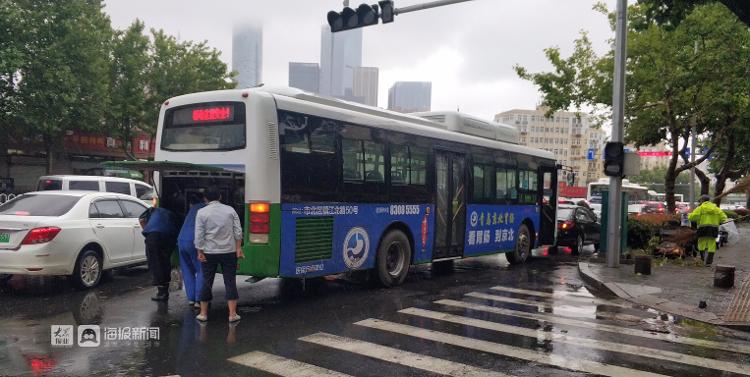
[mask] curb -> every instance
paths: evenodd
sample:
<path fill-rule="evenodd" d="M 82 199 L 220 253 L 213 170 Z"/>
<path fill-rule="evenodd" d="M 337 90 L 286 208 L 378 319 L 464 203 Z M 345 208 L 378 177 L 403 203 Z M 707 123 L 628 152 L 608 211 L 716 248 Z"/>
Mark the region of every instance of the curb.
<path fill-rule="evenodd" d="M 742 331 L 750 331 L 750 327 L 746 324 L 735 324 L 727 323 L 721 320 L 713 313 L 696 310 L 683 304 L 659 298 L 652 295 L 646 294 L 635 297 L 629 294 L 616 283 L 605 283 L 603 278 L 600 276 L 589 267 L 589 262 L 578 262 L 578 268 L 579 274 L 586 285 L 594 290 L 614 296 L 635 304 L 653 308 L 670 314 L 713 325 L 716 325 Z"/>

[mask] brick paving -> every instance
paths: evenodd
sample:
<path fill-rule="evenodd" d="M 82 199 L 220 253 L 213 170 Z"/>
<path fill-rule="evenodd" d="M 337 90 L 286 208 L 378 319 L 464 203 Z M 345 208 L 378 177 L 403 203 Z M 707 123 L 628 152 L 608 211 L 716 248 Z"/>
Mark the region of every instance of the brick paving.
<path fill-rule="evenodd" d="M 740 235 L 739 243 L 718 249 L 713 265 L 726 265 L 735 266 L 735 286 L 729 289 L 713 288 L 714 268 L 696 266 L 688 259 L 684 264 L 680 261 L 663 261 L 657 258 L 654 262 L 651 275 L 635 275 L 633 265 L 624 264 L 617 268 L 608 268 L 597 258 L 579 261 L 579 270 L 586 281 L 594 287 L 608 292 L 630 301 L 681 316 L 709 323 L 750 328 L 750 226 L 742 225 L 738 228 Z M 706 301 L 707 306 L 704 310 L 698 307 L 700 301 Z"/>

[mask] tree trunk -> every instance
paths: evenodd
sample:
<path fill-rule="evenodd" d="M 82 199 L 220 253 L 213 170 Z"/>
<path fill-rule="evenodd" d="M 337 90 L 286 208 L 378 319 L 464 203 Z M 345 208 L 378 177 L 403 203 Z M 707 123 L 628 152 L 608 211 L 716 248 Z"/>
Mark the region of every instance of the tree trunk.
<path fill-rule="evenodd" d="M 716 176 L 715 193 L 714 192 L 715 197 L 721 195 L 726 187 L 726 181 L 729 177 L 732 168 L 736 153 L 736 141 L 734 137 L 730 136 L 725 139 L 727 139 L 726 152 L 721 169 Z M 720 205 L 721 203 L 721 198 L 719 198 L 714 200 L 715 204 Z"/>
<path fill-rule="evenodd" d="M 701 170 L 696 168 L 695 171 L 696 175 L 699 180 L 700 184 L 700 195 L 709 195 L 710 187 L 710 179 L 706 173 L 705 173 Z"/>
<path fill-rule="evenodd" d="M 44 144 L 46 155 L 46 162 L 45 173 L 48 175 L 52 174 L 53 166 L 53 151 L 52 144 L 49 140 L 45 138 L 45 142 Z"/>

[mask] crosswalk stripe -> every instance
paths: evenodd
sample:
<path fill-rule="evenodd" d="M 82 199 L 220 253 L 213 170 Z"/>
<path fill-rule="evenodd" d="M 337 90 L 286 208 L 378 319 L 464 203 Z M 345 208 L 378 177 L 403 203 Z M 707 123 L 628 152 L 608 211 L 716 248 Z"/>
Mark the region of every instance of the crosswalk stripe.
<path fill-rule="evenodd" d="M 680 363 L 706 368 L 741 374 L 750 375 L 750 367 L 729 361 L 716 360 L 670 351 L 600 340 L 576 337 L 565 334 L 554 333 L 519 327 L 462 316 L 416 308 L 409 308 L 398 311 L 406 314 L 480 328 L 495 331 L 535 338 L 546 341 L 551 341 L 607 351 L 634 355 Z"/>
<path fill-rule="evenodd" d="M 738 353 L 750 354 L 750 346 L 739 344 L 724 343 L 713 341 L 679 336 L 659 333 L 651 333 L 646 331 L 584 321 L 569 318 L 537 313 L 524 312 L 468 302 L 459 301 L 447 299 L 443 299 L 434 302 L 437 304 L 491 313 L 542 321 L 591 329 L 596 330 L 671 342 Z"/>
<path fill-rule="evenodd" d="M 300 338 L 300 340 L 332 348 L 362 355 L 392 363 L 449 376 L 486 377 L 508 377 L 509 375 L 502 373 L 425 355 L 415 353 L 355 339 L 347 338 L 325 333 L 318 333 Z"/>
<path fill-rule="evenodd" d="M 501 286 L 497 286 L 490 288 L 491 290 L 508 292 L 546 298 L 558 299 L 562 300 L 598 304 L 596 305 L 626 306 L 632 309 L 632 305 L 622 304 L 589 296 L 582 295 L 577 293 L 566 293 L 568 292 L 558 293 L 557 291 L 553 293 L 530 290 L 509 287 Z"/>
<path fill-rule="evenodd" d="M 484 299 L 494 301 L 512 303 L 549 309 L 556 309 L 564 311 L 564 305 L 566 300 L 561 299 L 562 302 L 552 303 L 544 301 L 540 301 L 521 299 L 503 296 L 494 295 L 478 292 L 471 292 L 466 294 L 466 296 Z M 626 308 L 632 308 L 632 306 L 628 306 L 624 304 L 614 303 L 597 303 L 591 300 L 586 302 L 578 301 L 568 301 L 568 304 L 574 305 L 580 308 L 589 308 L 594 309 L 598 305 L 605 305 L 616 306 Z"/>
<path fill-rule="evenodd" d="M 248 353 L 233 357 L 227 360 L 235 363 L 247 366 L 280 376 L 287 377 L 352 377 L 349 375 L 302 362 L 258 351 L 254 351 Z"/>
<path fill-rule="evenodd" d="M 370 318 L 354 324 L 366 327 L 433 341 L 488 353 L 550 365 L 566 369 L 580 371 L 604 376 L 631 377 L 652 377 L 664 375 L 593 361 L 560 356 L 498 343 L 430 330 L 392 322 Z"/>

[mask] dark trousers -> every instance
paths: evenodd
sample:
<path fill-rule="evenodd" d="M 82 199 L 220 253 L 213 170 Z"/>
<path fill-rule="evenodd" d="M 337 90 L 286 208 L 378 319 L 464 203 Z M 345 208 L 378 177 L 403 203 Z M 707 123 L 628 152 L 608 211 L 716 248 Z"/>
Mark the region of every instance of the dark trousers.
<path fill-rule="evenodd" d="M 217 268 L 220 264 L 222 272 L 225 288 L 225 296 L 227 300 L 238 300 L 238 294 L 236 284 L 237 256 L 234 251 L 229 253 L 213 254 L 205 254 L 206 261 L 202 262 L 203 282 L 199 297 L 199 301 L 211 301 L 213 297 L 212 294 L 212 288 Z"/>
<path fill-rule="evenodd" d="M 174 238 L 162 233 L 157 232 L 153 232 L 146 235 L 145 239 L 146 253 L 149 269 L 152 275 L 152 284 L 155 286 L 165 286 L 169 284 L 171 280 L 171 254 L 177 242 Z"/>

